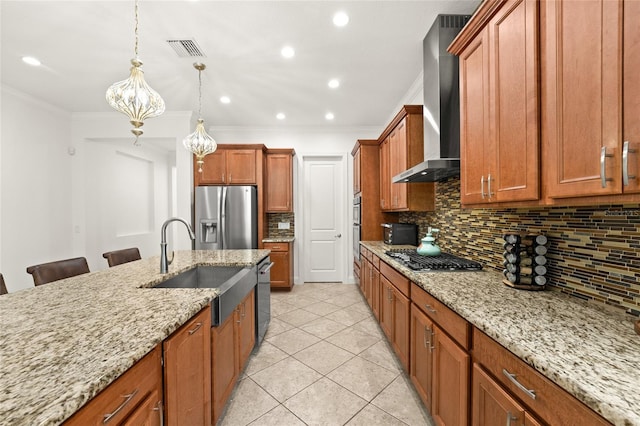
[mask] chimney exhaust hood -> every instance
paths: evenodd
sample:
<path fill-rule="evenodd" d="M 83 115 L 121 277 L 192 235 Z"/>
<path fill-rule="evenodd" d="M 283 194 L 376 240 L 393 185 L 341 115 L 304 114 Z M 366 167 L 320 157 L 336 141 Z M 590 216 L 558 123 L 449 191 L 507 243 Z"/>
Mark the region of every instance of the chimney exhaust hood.
<path fill-rule="evenodd" d="M 471 17 L 470 15 L 439 15 L 423 40 L 423 76 L 424 104 L 423 108 L 425 161 L 393 177 L 393 183 L 428 182 L 440 181 L 460 173 L 460 105 L 458 57 L 447 52 L 447 48 Z"/>

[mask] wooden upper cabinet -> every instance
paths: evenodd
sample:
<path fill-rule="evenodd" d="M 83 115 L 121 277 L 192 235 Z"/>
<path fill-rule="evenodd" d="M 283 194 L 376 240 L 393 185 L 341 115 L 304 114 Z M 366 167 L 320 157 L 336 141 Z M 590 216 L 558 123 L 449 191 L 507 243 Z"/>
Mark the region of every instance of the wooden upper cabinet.
<path fill-rule="evenodd" d="M 640 1 L 625 1 L 624 6 L 624 30 L 623 41 L 624 45 L 623 72 L 623 150 L 622 164 L 623 168 L 623 193 L 640 193 L 640 82 L 638 78 L 640 71 L 640 17 Z M 625 167 L 627 178 L 625 180 Z M 627 152 L 625 156 L 625 147 Z"/>
<path fill-rule="evenodd" d="M 424 143 L 422 105 L 405 105 L 401 111 L 397 114 L 381 135 L 379 139 L 380 147 L 380 187 L 381 191 L 380 202 L 382 210 L 391 212 L 398 211 L 430 211 L 434 209 L 434 183 L 428 183 L 392 183 L 392 177 L 424 161 Z"/>
<path fill-rule="evenodd" d="M 296 153 L 291 149 L 284 149 L 282 150 L 267 150 L 266 159 L 266 212 L 293 212 L 293 156 Z"/>
<path fill-rule="evenodd" d="M 218 145 L 218 150 L 215 152 L 206 156 L 204 160 L 203 172 L 199 173 L 194 156 L 194 181 L 196 185 L 253 185 L 257 184 L 257 178 L 256 149 L 234 149 L 222 148 Z"/>
<path fill-rule="evenodd" d="M 539 200 L 540 195 L 539 160 L 539 63 L 538 0 L 509 0 L 504 2 L 482 29 L 470 39 L 465 38 L 465 29 L 452 45 L 452 51 L 460 56 L 461 132 L 461 197 L 464 204 L 474 204 L 513 201 Z M 479 31 L 472 25 L 468 31 Z"/>
<path fill-rule="evenodd" d="M 546 135 L 543 150 L 544 175 L 548 196 L 557 198 L 617 194 L 622 193 L 622 101 L 623 1 L 593 0 L 589 1 L 548 1 L 543 3 L 542 18 L 542 31 L 544 35 L 542 76 L 544 108 L 542 131 Z M 638 21 L 631 20 L 629 30 L 625 35 L 633 39 L 633 33 L 637 41 Z M 629 15 L 636 7 L 633 1 L 626 1 L 625 9 L 629 6 Z M 639 84 L 634 80 L 630 85 L 631 90 Z M 637 56 L 637 52 L 629 51 L 630 57 Z M 633 108 L 633 100 L 626 105 Z M 628 65 L 633 67 L 633 61 Z"/>
<path fill-rule="evenodd" d="M 353 175 L 353 191 L 354 195 L 360 194 L 361 190 L 361 151 L 359 147 L 358 148 L 353 155 L 353 162 L 354 166 Z"/>
<path fill-rule="evenodd" d="M 165 370 L 164 371 L 164 382 L 166 413 L 166 425 L 211 425 L 211 350 L 210 341 L 211 319 L 211 307 L 206 307 L 163 342 Z"/>

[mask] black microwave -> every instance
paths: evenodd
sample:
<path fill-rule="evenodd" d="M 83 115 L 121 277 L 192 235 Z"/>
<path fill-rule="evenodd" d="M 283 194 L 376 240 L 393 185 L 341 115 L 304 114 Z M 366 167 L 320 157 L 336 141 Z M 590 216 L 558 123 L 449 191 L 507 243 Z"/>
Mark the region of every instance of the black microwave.
<path fill-rule="evenodd" d="M 418 246 L 418 225 L 405 223 L 384 223 L 380 225 L 383 227 L 383 240 L 385 244 L 394 245 L 411 245 Z"/>

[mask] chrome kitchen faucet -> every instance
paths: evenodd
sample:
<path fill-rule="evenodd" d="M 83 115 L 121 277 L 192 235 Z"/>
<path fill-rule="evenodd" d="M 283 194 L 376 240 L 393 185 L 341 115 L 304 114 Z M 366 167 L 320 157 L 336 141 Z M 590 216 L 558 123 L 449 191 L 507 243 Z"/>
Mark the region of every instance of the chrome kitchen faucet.
<path fill-rule="evenodd" d="M 193 231 L 188 223 L 182 218 L 174 217 L 166 220 L 163 224 L 161 230 L 161 242 L 160 271 L 161 274 L 165 274 L 168 273 L 168 266 L 172 263 L 174 256 L 174 252 L 172 251 L 171 259 L 168 259 L 167 252 L 167 242 L 166 231 L 168 224 L 175 221 L 182 222 L 187 228 L 192 244 L 192 250 L 195 250 L 195 236 Z"/>

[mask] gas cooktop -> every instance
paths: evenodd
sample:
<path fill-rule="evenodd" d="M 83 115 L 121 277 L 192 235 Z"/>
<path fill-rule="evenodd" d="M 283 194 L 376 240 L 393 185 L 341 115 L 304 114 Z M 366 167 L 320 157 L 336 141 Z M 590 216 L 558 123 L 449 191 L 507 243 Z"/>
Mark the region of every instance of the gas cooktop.
<path fill-rule="evenodd" d="M 392 249 L 384 253 L 405 266 L 417 272 L 459 271 L 478 271 L 483 269 L 480 263 L 466 259 L 447 253 L 442 253 L 437 256 L 424 256 L 419 254 L 413 249 Z"/>

